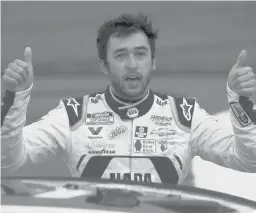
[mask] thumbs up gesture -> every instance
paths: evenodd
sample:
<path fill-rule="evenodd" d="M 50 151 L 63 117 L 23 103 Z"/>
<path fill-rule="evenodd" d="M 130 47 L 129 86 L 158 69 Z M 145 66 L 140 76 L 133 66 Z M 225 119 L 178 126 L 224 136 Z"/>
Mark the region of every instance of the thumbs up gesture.
<path fill-rule="evenodd" d="M 18 92 L 23 91 L 29 88 L 33 82 L 34 78 L 33 68 L 32 63 L 32 51 L 30 47 L 27 47 L 24 52 L 24 60 L 15 59 L 13 62 L 9 64 L 7 69 L 5 69 L 2 79 L 3 86 L 7 89 L 13 92 Z"/>
<path fill-rule="evenodd" d="M 228 77 L 228 85 L 231 90 L 240 96 L 251 97 L 256 91 L 256 76 L 253 72 L 252 68 L 247 66 L 247 52 L 246 50 L 242 50 L 238 58 L 236 63 L 231 70 Z"/>

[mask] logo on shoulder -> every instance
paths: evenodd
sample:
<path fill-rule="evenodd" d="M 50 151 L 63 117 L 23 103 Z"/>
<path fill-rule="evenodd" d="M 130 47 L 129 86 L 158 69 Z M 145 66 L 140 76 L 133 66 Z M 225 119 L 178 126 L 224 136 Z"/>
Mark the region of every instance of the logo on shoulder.
<path fill-rule="evenodd" d="M 68 98 L 67 101 L 67 106 L 71 106 L 73 109 L 76 115 L 77 117 L 78 115 L 78 106 L 80 106 L 80 105 L 76 100 L 75 98 Z"/>
<path fill-rule="evenodd" d="M 97 95 L 95 96 L 97 97 L 90 97 L 91 104 L 92 103 L 96 104 L 100 101 L 98 100 L 102 100 L 101 95 L 99 94 Z"/>
<path fill-rule="evenodd" d="M 167 104 L 168 104 L 168 100 L 164 100 L 157 98 L 156 103 L 161 106 L 163 106 Z"/>
<path fill-rule="evenodd" d="M 188 104 L 185 98 L 183 98 L 183 102 L 184 103 L 180 104 L 181 109 L 182 107 L 183 114 L 187 121 L 190 121 L 192 117 L 191 112 L 191 108 L 192 110 L 193 105 Z"/>

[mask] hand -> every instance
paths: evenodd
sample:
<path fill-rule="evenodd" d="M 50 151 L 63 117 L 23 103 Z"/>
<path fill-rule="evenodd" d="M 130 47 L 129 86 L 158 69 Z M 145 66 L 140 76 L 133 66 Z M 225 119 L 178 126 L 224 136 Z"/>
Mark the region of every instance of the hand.
<path fill-rule="evenodd" d="M 240 96 L 251 97 L 256 91 L 256 76 L 253 72 L 252 68 L 247 66 L 247 52 L 246 50 L 242 50 L 240 54 L 236 63 L 231 70 L 228 77 L 228 85 L 231 90 Z"/>
<path fill-rule="evenodd" d="M 33 68 L 32 63 L 32 51 L 30 47 L 27 47 L 24 52 L 24 61 L 17 59 L 8 65 L 8 67 L 4 72 L 2 79 L 3 86 L 7 89 L 13 92 L 18 92 L 23 91 L 29 88 L 33 82 L 34 78 Z"/>

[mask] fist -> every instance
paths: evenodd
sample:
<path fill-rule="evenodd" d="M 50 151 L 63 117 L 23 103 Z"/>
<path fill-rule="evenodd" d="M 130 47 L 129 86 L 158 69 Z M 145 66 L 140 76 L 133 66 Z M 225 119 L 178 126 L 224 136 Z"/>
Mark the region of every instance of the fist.
<path fill-rule="evenodd" d="M 32 53 L 31 48 L 27 47 L 24 52 L 24 60 L 21 60 L 17 59 L 8 65 L 8 67 L 4 72 L 2 79 L 2 83 L 5 89 L 7 89 L 13 92 L 18 92 L 23 91 L 29 88 L 33 82 L 34 76 L 33 72 L 32 59 Z"/>
<path fill-rule="evenodd" d="M 242 50 L 240 54 L 236 63 L 231 70 L 228 77 L 228 85 L 231 90 L 240 96 L 251 97 L 256 91 L 256 76 L 253 72 L 252 68 L 247 66 L 247 52 L 246 50 Z"/>

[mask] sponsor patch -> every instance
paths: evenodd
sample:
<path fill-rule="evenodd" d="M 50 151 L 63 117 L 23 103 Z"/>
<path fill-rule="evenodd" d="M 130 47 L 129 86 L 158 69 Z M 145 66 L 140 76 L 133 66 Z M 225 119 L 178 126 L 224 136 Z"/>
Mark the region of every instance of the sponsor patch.
<path fill-rule="evenodd" d="M 241 103 L 231 103 L 230 105 L 233 112 L 239 122 L 242 127 L 248 126 L 249 125 L 253 123 L 249 116 L 246 113 L 240 104 Z"/>
<path fill-rule="evenodd" d="M 180 106 L 182 109 L 183 114 L 186 120 L 189 121 L 190 121 L 192 117 L 191 112 L 191 108 L 192 110 L 193 105 L 188 104 L 185 98 L 183 98 L 183 102 L 184 103 L 180 104 Z"/>
<path fill-rule="evenodd" d="M 131 118 L 134 118 L 138 116 L 139 114 L 139 110 L 136 108 L 134 107 L 127 110 L 127 116 Z"/>
<path fill-rule="evenodd" d="M 104 155 L 105 154 L 106 155 L 111 154 L 115 154 L 115 150 L 106 149 L 102 149 L 100 150 L 89 150 L 88 153 L 89 154 Z"/>
<path fill-rule="evenodd" d="M 102 100 L 101 95 L 99 94 L 97 95 L 95 96 L 97 97 L 90 97 L 91 104 L 92 103 L 96 104 L 100 101 L 98 100 Z"/>
<path fill-rule="evenodd" d="M 86 118 L 86 124 L 93 125 L 99 125 L 104 124 L 106 125 L 115 123 L 114 122 L 114 116 L 113 112 L 109 112 L 105 111 L 107 112 L 97 113 L 87 113 Z"/>
<path fill-rule="evenodd" d="M 160 150 L 163 152 L 167 150 L 168 149 L 168 145 L 166 144 L 161 144 L 160 146 Z"/>
<path fill-rule="evenodd" d="M 123 180 L 128 180 L 144 182 L 152 182 L 151 173 L 137 173 L 130 172 L 126 173 L 110 173 L 110 179 L 114 180 L 118 180 L 122 179 Z"/>
<path fill-rule="evenodd" d="M 94 127 L 96 128 L 92 127 L 88 127 L 88 128 L 90 131 L 92 135 L 98 135 L 101 131 L 103 127 L 96 127 L 98 128 Z"/>
<path fill-rule="evenodd" d="M 125 126 L 121 126 L 117 127 L 109 133 L 108 138 L 110 140 L 112 140 L 126 133 L 127 131 L 127 127 Z"/>
<path fill-rule="evenodd" d="M 95 154 L 99 155 L 108 154 L 115 154 L 115 144 L 111 144 L 103 142 L 97 143 L 93 142 L 95 143 L 89 143 L 88 146 L 89 149 L 88 154 Z"/>
<path fill-rule="evenodd" d="M 162 140 L 157 140 L 155 141 L 159 144 L 165 144 L 171 146 L 175 145 L 177 143 L 171 139 L 160 139 Z"/>
<path fill-rule="evenodd" d="M 161 147 L 159 147 L 162 152 L 166 151 L 171 146 L 173 146 L 177 143 L 174 141 L 169 140 L 171 139 L 167 140 L 169 139 L 165 139 L 163 140 L 157 140 L 157 144 Z"/>
<path fill-rule="evenodd" d="M 144 138 L 147 136 L 148 127 L 142 126 L 136 126 L 135 131 L 135 137 Z"/>
<path fill-rule="evenodd" d="M 88 136 L 89 139 L 101 139 L 104 137 L 100 136 L 99 135 L 99 134 L 101 131 L 103 127 L 88 127 L 88 129 L 90 132 L 92 136 Z"/>
<path fill-rule="evenodd" d="M 115 144 L 112 144 L 106 143 L 102 141 L 103 142 L 97 142 L 99 143 L 93 142 L 88 144 L 88 148 L 92 150 L 96 150 L 107 149 L 113 149 L 115 148 Z"/>
<path fill-rule="evenodd" d="M 162 116 L 152 115 L 150 119 L 151 120 L 157 125 L 162 126 L 166 126 L 171 125 L 172 121 L 173 118 L 169 116 Z"/>
<path fill-rule="evenodd" d="M 159 129 L 155 129 L 150 132 L 150 135 L 158 135 L 160 137 L 167 137 L 171 135 L 175 135 L 176 131 L 174 130 L 173 130 L 166 128 L 157 128 Z"/>
<path fill-rule="evenodd" d="M 168 100 L 162 100 L 158 98 L 157 97 L 156 103 L 161 106 L 163 106 L 167 104 L 168 102 Z"/>
<path fill-rule="evenodd" d="M 137 153 L 155 153 L 156 151 L 156 141 L 151 139 L 135 139 L 134 142 L 134 152 Z"/>

